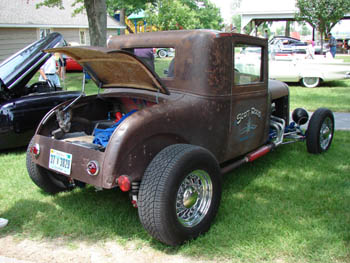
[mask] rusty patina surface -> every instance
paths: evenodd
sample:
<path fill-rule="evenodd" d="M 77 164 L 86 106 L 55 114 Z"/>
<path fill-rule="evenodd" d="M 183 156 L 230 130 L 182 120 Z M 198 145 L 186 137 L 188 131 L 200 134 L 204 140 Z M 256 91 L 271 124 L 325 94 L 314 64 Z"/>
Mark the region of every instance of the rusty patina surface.
<path fill-rule="evenodd" d="M 102 188 L 112 188 L 116 186 L 116 179 L 122 175 L 127 175 L 133 181 L 140 181 L 146 168 L 155 155 L 167 146 L 178 143 L 184 143 L 202 146 L 214 154 L 219 163 L 234 159 L 263 145 L 268 140 L 270 110 L 272 101 L 288 97 L 288 88 L 280 84 L 274 84 L 270 92 L 268 88 L 267 44 L 266 40 L 243 35 L 204 30 L 158 32 L 114 37 L 109 43 L 108 49 L 84 48 L 71 48 L 58 50 L 74 58 L 89 69 L 96 83 L 105 90 L 101 94 L 82 98 L 71 107 L 72 116 L 70 132 L 84 132 L 91 135 L 94 124 L 101 120 L 106 120 L 109 112 L 113 112 L 123 98 L 146 101 L 145 105 L 119 125 L 112 135 L 106 148 L 101 151 L 53 137 L 51 132 L 58 128 L 53 110 L 41 123 L 34 138 L 34 142 L 41 145 L 41 154 L 34 162 L 43 167 L 49 169 L 49 156 L 51 148 L 72 154 L 73 159 L 70 177 Z M 234 85 L 234 47 L 238 44 L 254 45 L 261 48 L 261 76 L 259 81 L 245 85 Z M 176 50 L 174 61 L 174 76 L 161 78 L 136 57 L 125 52 L 131 49 L 149 47 L 170 47 Z M 98 176 L 87 175 L 86 168 L 90 160 L 97 160 L 101 166 Z M 285 108 L 276 107 L 281 118 L 288 119 Z M 64 108 L 63 104 L 55 110 Z"/>

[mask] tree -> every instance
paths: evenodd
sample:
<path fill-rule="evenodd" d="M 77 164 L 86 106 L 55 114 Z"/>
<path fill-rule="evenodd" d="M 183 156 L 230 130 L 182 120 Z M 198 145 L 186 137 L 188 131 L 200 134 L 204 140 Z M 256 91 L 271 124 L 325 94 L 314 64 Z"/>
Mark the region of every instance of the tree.
<path fill-rule="evenodd" d="M 241 33 L 241 15 L 237 14 L 238 15 L 234 15 L 232 18 L 232 23 L 235 27 L 238 33 Z"/>
<path fill-rule="evenodd" d="M 144 8 L 146 3 L 152 3 L 156 0 L 75 0 L 73 7 L 76 7 L 73 14 L 80 12 L 85 8 L 87 13 L 89 28 L 90 40 L 90 44 L 94 46 L 106 46 L 106 39 L 107 17 L 107 4 L 108 6 L 108 10 L 113 14 L 115 10 L 120 9 L 125 10 L 127 7 L 130 12 Z M 43 6 L 63 8 L 62 0 L 44 0 L 36 6 L 38 7 Z M 122 24 L 124 23 L 124 19 L 121 19 Z M 77 6 L 80 3 L 84 5 Z"/>
<path fill-rule="evenodd" d="M 90 44 L 94 46 L 106 46 L 106 39 L 107 17 L 107 11 L 106 0 L 76 0 L 73 5 L 74 7 L 79 3 L 83 3 L 84 6 L 77 7 L 74 11 L 73 15 L 78 12 L 80 12 L 85 8 L 87 13 L 89 29 L 90 40 Z M 37 9 L 41 6 L 56 7 L 63 9 L 63 5 L 62 0 L 45 0 L 37 5 Z"/>
<path fill-rule="evenodd" d="M 120 12 L 120 22 L 122 26 L 125 26 L 125 17 L 126 17 L 135 12 L 138 12 L 146 9 L 146 5 L 149 4 L 153 5 L 156 1 L 157 0 L 106 0 L 107 2 L 107 10 L 109 14 L 109 15 L 113 16 L 118 9 Z M 121 34 L 124 34 L 123 30 Z"/>
<path fill-rule="evenodd" d="M 308 28 L 306 24 L 303 24 L 301 30 L 301 35 L 306 36 L 307 36 L 311 34 L 311 30 Z"/>
<path fill-rule="evenodd" d="M 148 5 L 146 12 L 147 17 L 146 18 L 149 23 L 161 30 L 193 29 L 198 28 L 221 29 L 222 25 L 222 20 L 219 9 L 208 0 L 201 1 L 195 0 L 157 0 L 155 5 Z"/>
<path fill-rule="evenodd" d="M 296 6 L 300 10 L 296 14 L 296 19 L 301 21 L 305 21 L 309 23 L 312 27 L 317 29 L 320 33 L 321 37 L 321 50 L 323 47 L 323 41 L 324 35 L 330 33 L 331 29 L 344 17 L 344 15 L 350 12 L 350 0 L 297 0 Z"/>

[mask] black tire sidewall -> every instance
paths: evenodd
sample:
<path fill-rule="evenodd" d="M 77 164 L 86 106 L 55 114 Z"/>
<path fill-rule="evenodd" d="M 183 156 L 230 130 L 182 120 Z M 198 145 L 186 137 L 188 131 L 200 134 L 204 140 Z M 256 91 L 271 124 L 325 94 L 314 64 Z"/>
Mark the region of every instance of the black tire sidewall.
<path fill-rule="evenodd" d="M 197 146 L 182 144 L 175 144 L 167 147 L 157 154 L 148 167 L 142 180 L 139 195 L 139 215 L 141 223 L 145 228 L 153 237 L 166 244 L 174 246 L 181 244 L 185 241 L 194 238 L 208 230 L 217 212 L 221 197 L 221 178 L 220 169 L 217 160 L 210 152 L 203 148 Z M 203 170 L 208 173 L 212 183 L 213 193 L 210 206 L 204 218 L 196 225 L 192 227 L 186 227 L 179 222 L 176 212 L 176 199 L 179 188 L 184 179 L 187 175 L 196 170 Z"/>
<path fill-rule="evenodd" d="M 220 176 L 218 176 L 219 171 L 212 158 L 202 151 L 200 150 L 197 152 L 190 152 L 183 156 L 177 167 L 172 172 L 175 176 L 169 176 L 169 180 L 168 185 L 174 186 L 170 189 L 169 195 L 167 196 L 164 209 L 168 210 L 163 214 L 173 227 L 172 231 L 174 236 L 177 235 L 181 241 L 191 239 L 208 230 L 212 221 L 216 214 L 218 209 L 221 197 L 221 181 Z M 193 227 L 185 227 L 178 221 L 176 211 L 176 199 L 179 188 L 186 176 L 196 170 L 203 170 L 209 174 L 212 183 L 213 191 L 212 200 L 207 214 L 200 223 Z"/>
<path fill-rule="evenodd" d="M 40 188 L 46 192 L 50 194 L 56 194 L 56 193 L 69 190 L 68 185 L 68 180 L 62 176 L 58 175 L 54 177 L 53 173 L 42 167 L 41 167 L 34 162 L 32 154 L 30 150 L 34 143 L 32 138 L 29 144 L 27 149 L 26 156 L 26 164 L 28 173 L 32 181 Z"/>
<path fill-rule="evenodd" d="M 324 108 L 320 108 L 315 111 L 311 118 L 308 126 L 307 135 L 307 140 L 306 140 L 308 152 L 312 153 L 317 154 L 327 151 L 331 145 L 334 135 L 334 128 L 335 126 L 333 113 L 328 109 Z M 326 119 L 326 118 L 330 118 L 332 122 L 332 136 L 330 141 L 326 149 L 323 149 L 320 144 L 320 132 L 322 125 Z"/>

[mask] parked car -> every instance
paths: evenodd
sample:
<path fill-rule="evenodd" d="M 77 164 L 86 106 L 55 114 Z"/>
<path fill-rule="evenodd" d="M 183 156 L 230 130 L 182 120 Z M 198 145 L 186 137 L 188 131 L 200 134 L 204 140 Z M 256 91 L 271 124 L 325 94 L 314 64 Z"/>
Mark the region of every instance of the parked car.
<path fill-rule="evenodd" d="M 279 57 L 301 54 L 306 54 L 306 50 L 308 45 L 308 43 L 295 38 L 284 36 L 276 36 L 269 40 L 269 44 L 270 52 L 275 53 L 272 55 L 277 56 L 281 56 Z M 315 42 L 314 45 L 315 54 L 317 55 L 321 55 L 321 45 L 319 42 Z M 326 44 L 325 42 L 323 46 L 323 50 L 322 54 L 324 55 L 327 51 L 328 53 L 329 49 Z"/>
<path fill-rule="evenodd" d="M 295 38 L 284 36 L 276 36 L 269 40 L 269 45 L 271 49 L 279 52 L 280 53 L 299 53 L 304 54 L 306 53 L 307 43 Z"/>
<path fill-rule="evenodd" d="M 77 97 L 81 92 L 74 92 L 62 91 L 61 87 L 57 87 L 47 82 L 36 82 L 30 85 L 28 83 L 35 74 L 51 55 L 42 51 L 44 49 L 56 47 L 62 43 L 63 39 L 61 35 L 57 33 L 53 33 L 45 38 L 35 42 L 12 56 L 0 64 L 0 150 L 8 149 L 27 145 L 33 135 L 36 128 L 41 120 L 48 111 L 55 106 L 63 102 Z"/>
<path fill-rule="evenodd" d="M 172 48 L 156 48 L 156 53 L 157 57 L 162 58 L 169 57 L 173 57 L 174 55 L 174 49 Z"/>
<path fill-rule="evenodd" d="M 285 57 L 284 60 L 270 60 L 269 73 L 269 77 L 275 79 L 286 82 L 300 82 L 304 86 L 309 88 L 313 88 L 319 86 L 323 82 L 338 80 L 349 79 L 350 77 L 350 63 L 343 62 L 342 60 L 338 60 L 322 58 L 306 59 L 291 56 L 289 57 Z"/>
<path fill-rule="evenodd" d="M 78 63 L 72 58 L 71 57 L 67 57 L 66 60 L 66 71 L 69 72 L 82 72 L 83 70 L 82 66 Z"/>
<path fill-rule="evenodd" d="M 293 114 L 293 122 L 289 122 L 289 90 L 287 85 L 279 81 L 268 79 L 268 46 L 266 40 L 245 35 L 207 30 L 180 30 L 118 36 L 111 39 L 107 49 L 94 47 L 74 47 L 49 50 L 65 53 L 75 59 L 86 68 L 101 91 L 98 95 L 82 97 L 72 103 L 66 102 L 52 109 L 41 122 L 27 150 L 27 167 L 30 178 L 42 189 L 51 194 L 72 189 L 78 184 L 85 183 L 106 189 L 119 187 L 123 191 L 129 192 L 132 205 L 137 208 L 141 223 L 153 237 L 168 245 L 178 245 L 207 231 L 217 213 L 221 197 L 221 176 L 242 164 L 254 161 L 279 146 L 305 140 L 308 151 L 315 154 L 325 152 L 331 145 L 334 129 L 334 118 L 331 111 L 324 108 L 316 110 L 311 118 L 306 132 L 299 126 L 308 122 L 308 113 L 302 109 L 296 109 Z M 160 77 L 132 53 L 138 48 L 171 47 L 176 51 L 173 59 L 168 66 L 168 76 Z M 244 58 L 244 50 L 252 47 L 261 50 L 258 57 L 253 64 Z"/>

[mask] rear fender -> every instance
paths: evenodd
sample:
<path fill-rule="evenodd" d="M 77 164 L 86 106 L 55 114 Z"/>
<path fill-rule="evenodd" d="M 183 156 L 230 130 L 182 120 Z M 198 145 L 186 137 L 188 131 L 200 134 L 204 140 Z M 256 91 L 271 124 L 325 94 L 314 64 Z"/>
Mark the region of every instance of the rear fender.
<path fill-rule="evenodd" d="M 130 149 L 130 145 L 126 144 L 122 145 L 118 154 L 115 153 L 114 145 L 107 146 L 112 149 L 107 153 L 103 169 L 105 174 L 103 183 L 108 185 L 110 187 L 114 187 L 116 184 L 116 179 L 122 175 L 127 175 L 131 181 L 141 181 L 145 170 L 154 157 L 163 149 L 171 145 L 181 143 L 188 143 L 182 138 L 174 134 L 155 134 L 136 143 L 133 148 Z"/>

